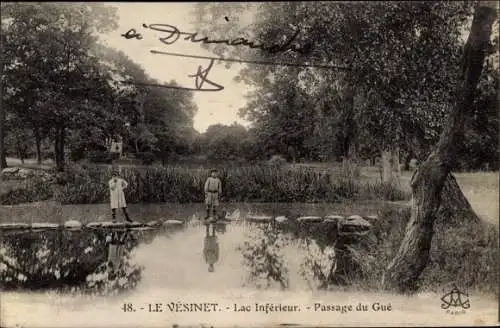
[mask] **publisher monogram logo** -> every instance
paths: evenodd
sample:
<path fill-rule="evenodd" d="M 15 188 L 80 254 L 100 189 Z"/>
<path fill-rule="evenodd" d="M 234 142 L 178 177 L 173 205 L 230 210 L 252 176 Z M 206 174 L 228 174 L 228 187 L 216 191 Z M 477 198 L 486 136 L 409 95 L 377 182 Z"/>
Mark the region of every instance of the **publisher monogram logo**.
<path fill-rule="evenodd" d="M 454 285 L 452 289 L 447 293 L 443 296 L 441 298 L 442 303 L 441 306 L 442 309 L 447 310 L 446 312 L 452 314 L 456 314 L 465 313 L 465 310 L 470 308 L 470 304 L 469 297 L 468 293 L 464 292 L 460 290 Z"/>

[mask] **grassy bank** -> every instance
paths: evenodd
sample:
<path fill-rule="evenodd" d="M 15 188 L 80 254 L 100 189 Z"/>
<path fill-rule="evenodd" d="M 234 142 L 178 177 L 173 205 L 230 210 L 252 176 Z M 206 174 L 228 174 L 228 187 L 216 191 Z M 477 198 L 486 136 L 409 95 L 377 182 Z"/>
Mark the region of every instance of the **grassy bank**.
<path fill-rule="evenodd" d="M 333 173 L 325 171 L 318 171 L 313 168 L 278 167 L 267 165 L 252 165 L 254 166 L 219 167 L 223 188 L 223 198 L 228 202 L 303 202 L 307 203 L 324 202 L 339 202 L 347 200 L 387 200 L 394 201 L 408 199 L 408 193 L 380 182 L 362 181 L 348 172 Z M 147 168 L 126 167 L 121 169 L 121 175 L 130 185 L 124 192 L 128 203 L 185 203 L 202 202 L 204 198 L 203 187 L 208 174 L 207 169 L 195 169 L 176 166 Z M 32 182 L 24 186 L 3 193 L 0 200 L 2 204 L 8 205 L 49 199 L 53 196 L 54 200 L 63 204 L 88 204 L 105 203 L 109 201 L 109 192 L 107 183 L 110 178 L 110 168 L 101 166 L 85 166 L 73 165 L 62 174 L 58 175 L 52 188 L 48 189 L 46 183 Z"/>

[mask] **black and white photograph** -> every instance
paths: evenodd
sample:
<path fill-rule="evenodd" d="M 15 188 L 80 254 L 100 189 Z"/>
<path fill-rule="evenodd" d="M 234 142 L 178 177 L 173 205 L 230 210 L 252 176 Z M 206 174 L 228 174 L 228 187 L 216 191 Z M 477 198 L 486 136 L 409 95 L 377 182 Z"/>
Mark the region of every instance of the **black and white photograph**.
<path fill-rule="evenodd" d="M 1 328 L 252 327 L 353 327 L 498 326 L 500 256 L 499 239 L 499 2 L 459 0 L 449 1 L 103 2 L 1 2 L 0 48 L 0 324 Z"/>

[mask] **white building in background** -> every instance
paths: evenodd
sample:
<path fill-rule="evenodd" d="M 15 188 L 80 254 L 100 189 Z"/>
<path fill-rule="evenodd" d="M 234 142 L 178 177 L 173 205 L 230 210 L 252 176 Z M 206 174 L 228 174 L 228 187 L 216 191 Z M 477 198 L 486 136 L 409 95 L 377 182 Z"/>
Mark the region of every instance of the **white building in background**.
<path fill-rule="evenodd" d="M 123 143 L 121 135 L 116 138 L 107 138 L 106 141 L 106 145 L 110 153 L 118 153 L 120 157 L 120 159 L 123 155 Z"/>
<path fill-rule="evenodd" d="M 112 153 L 119 153 L 120 155 L 120 157 L 122 157 L 123 147 L 123 142 L 121 141 L 117 141 L 113 140 L 111 143 L 109 151 Z"/>

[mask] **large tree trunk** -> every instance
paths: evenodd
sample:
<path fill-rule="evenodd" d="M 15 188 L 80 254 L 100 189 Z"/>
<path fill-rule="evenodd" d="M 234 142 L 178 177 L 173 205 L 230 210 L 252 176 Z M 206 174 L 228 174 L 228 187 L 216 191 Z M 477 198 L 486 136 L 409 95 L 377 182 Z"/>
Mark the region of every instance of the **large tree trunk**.
<path fill-rule="evenodd" d="M 441 194 L 441 203 L 437 213 L 437 219 L 446 225 L 451 226 L 462 226 L 466 223 L 479 223 L 480 219 L 472 208 L 469 202 L 461 190 L 454 176 L 450 173 L 446 179 Z"/>
<path fill-rule="evenodd" d="M 65 128 L 63 127 L 59 127 L 56 131 L 54 150 L 55 155 L 56 167 L 57 171 L 60 172 L 64 171 L 65 161 L 65 156 L 64 152 L 65 146 Z"/>
<path fill-rule="evenodd" d="M 382 167 L 382 179 L 384 183 L 399 185 L 400 183 L 401 173 L 399 157 L 399 147 L 392 147 L 383 151 L 381 155 Z"/>
<path fill-rule="evenodd" d="M 392 183 L 393 176 L 392 173 L 392 160 L 391 151 L 389 150 L 384 150 L 381 155 L 382 175 L 382 179 L 384 183 Z"/>
<path fill-rule="evenodd" d="M 25 159 L 23 145 L 21 139 L 22 139 L 22 135 L 21 137 L 16 133 L 15 135 L 16 151 L 18 155 L 18 157 L 23 165 L 25 164 Z"/>
<path fill-rule="evenodd" d="M 36 149 L 37 164 L 41 165 L 43 161 L 41 147 L 41 138 L 40 133 L 38 128 L 34 128 L 34 133 Z"/>
<path fill-rule="evenodd" d="M 401 180 L 401 172 L 400 153 L 400 148 L 398 147 L 394 147 L 391 154 L 392 158 L 392 168 L 394 175 L 395 179 L 397 182 L 399 184 Z"/>
<path fill-rule="evenodd" d="M 433 232 L 433 228 L 441 203 L 441 194 L 447 178 L 455 162 L 455 147 L 462 133 L 465 120 L 469 115 L 478 81 L 481 74 L 485 55 L 485 50 L 489 43 L 493 22 L 496 16 L 496 3 L 487 1 L 479 3 L 475 11 L 470 33 L 464 48 L 464 54 L 462 60 L 462 74 L 460 84 L 458 88 L 456 105 L 450 113 L 439 141 L 435 149 L 418 169 L 411 180 L 413 195 L 411 218 L 407 226 L 406 234 L 398 252 L 393 260 L 389 265 L 383 279 L 383 285 L 388 290 L 405 293 L 414 292 L 417 288 L 417 281 L 428 262 Z"/>
<path fill-rule="evenodd" d="M 7 167 L 5 149 L 5 141 L 4 143 L 5 137 L 5 109 L 3 105 L 4 104 L 0 104 L 0 169 L 3 169 Z M 0 97 L 2 96 L 0 93 Z M 3 85 L 2 88 L 3 90 Z"/>
<path fill-rule="evenodd" d="M 355 88 L 351 85 L 351 81 L 349 81 L 346 87 L 345 98 L 345 102 L 347 106 L 345 110 L 344 127 L 343 154 L 343 166 L 346 171 L 353 173 L 357 172 L 357 168 L 359 164 L 359 161 L 357 149 L 357 138 L 358 128 L 357 123 L 354 116 L 356 108 L 356 99 Z"/>

